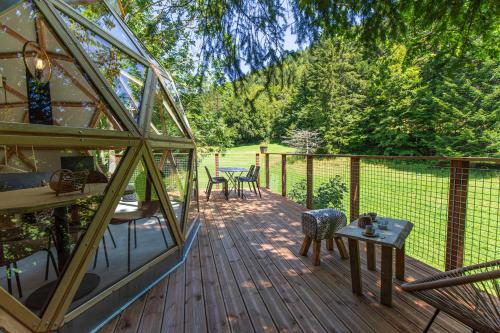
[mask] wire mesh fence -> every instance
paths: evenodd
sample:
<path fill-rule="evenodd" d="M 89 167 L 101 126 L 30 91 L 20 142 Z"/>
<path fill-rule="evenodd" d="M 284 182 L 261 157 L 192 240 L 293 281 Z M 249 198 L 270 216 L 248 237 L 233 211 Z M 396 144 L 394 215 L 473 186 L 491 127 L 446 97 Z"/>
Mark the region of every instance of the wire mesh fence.
<path fill-rule="evenodd" d="M 499 242 L 500 244 L 500 162 L 454 161 L 424 158 L 396 159 L 369 157 L 364 156 L 359 159 L 359 179 L 354 174 L 353 182 L 359 181 L 359 213 L 376 212 L 381 216 L 385 216 L 408 220 L 414 224 L 414 228 L 406 242 L 406 254 L 441 270 L 449 269 L 455 266 L 467 265 L 500 258 Z M 342 209 L 350 218 L 351 207 L 353 196 L 350 185 L 352 176 L 351 156 L 314 155 L 312 167 L 312 204 L 314 208 L 334 207 Z M 305 206 L 307 195 L 307 160 L 305 155 L 287 154 L 285 161 L 286 197 Z M 259 157 L 261 187 L 265 187 L 266 167 L 269 173 L 269 187 L 272 192 L 282 194 L 282 154 L 269 154 L 267 166 L 265 153 Z M 220 166 L 248 166 L 255 163 L 256 154 L 226 154 L 219 157 Z M 212 155 L 201 161 L 199 167 L 207 165 L 215 169 L 215 159 Z M 206 186 L 202 176 L 206 173 L 200 169 L 200 187 Z"/>

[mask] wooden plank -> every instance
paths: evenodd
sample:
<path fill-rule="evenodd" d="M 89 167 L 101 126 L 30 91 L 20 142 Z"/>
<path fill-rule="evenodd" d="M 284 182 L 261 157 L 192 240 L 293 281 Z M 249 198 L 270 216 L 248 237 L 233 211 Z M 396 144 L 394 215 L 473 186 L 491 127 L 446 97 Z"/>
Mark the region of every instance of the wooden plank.
<path fill-rule="evenodd" d="M 404 246 L 400 249 L 396 249 L 396 254 L 395 271 L 395 275 L 397 279 L 404 282 L 405 280 L 405 246 L 403 245 Z"/>
<path fill-rule="evenodd" d="M 185 285 L 186 289 L 185 298 L 185 307 L 184 332 L 193 333 L 203 332 L 207 331 L 204 299 L 202 286 L 200 261 L 199 254 L 198 243 L 194 242 L 190 252 L 186 264 L 186 278 Z"/>
<path fill-rule="evenodd" d="M 358 295 L 362 294 L 361 272 L 360 265 L 359 241 L 349 238 L 348 241 L 349 250 L 350 264 L 351 284 L 352 292 Z"/>
<path fill-rule="evenodd" d="M 219 281 L 223 281 L 224 287 L 221 289 L 226 308 L 229 323 L 233 332 L 254 332 L 250 318 L 238 286 L 224 251 L 224 247 L 216 228 L 213 224 L 214 217 L 208 203 L 203 202 L 203 208 L 206 219 L 207 229 L 209 239 L 213 254 Z"/>
<path fill-rule="evenodd" d="M 369 270 L 376 271 L 376 265 L 375 248 L 375 244 L 371 242 L 365 242 L 366 248 L 367 267 Z"/>
<path fill-rule="evenodd" d="M 119 315 L 115 317 L 105 325 L 99 330 L 99 333 L 111 333 L 115 332 L 115 329 L 120 318 L 120 316 Z"/>
<path fill-rule="evenodd" d="M 205 223 L 203 223 L 200 228 L 198 237 L 199 245 L 203 288 L 207 317 L 207 327 L 209 332 L 231 332 L 230 327 L 221 290 L 221 285 L 216 272 L 214 260 L 209 241 Z"/>
<path fill-rule="evenodd" d="M 162 333 L 175 332 L 184 332 L 185 290 L 185 273 L 186 265 L 184 264 L 172 273 L 169 277 L 169 282 L 166 296 L 166 300 L 164 308 L 163 319 L 161 330 Z"/>
<path fill-rule="evenodd" d="M 168 276 L 167 278 L 161 281 L 148 292 L 143 312 L 144 312 L 139 325 L 137 332 L 142 333 L 156 333 L 161 331 L 166 296 L 169 280 Z"/>
<path fill-rule="evenodd" d="M 141 297 L 124 310 L 120 317 L 116 326 L 115 333 L 135 333 L 139 325 L 143 312 L 144 307 L 146 300 L 146 294 Z"/>

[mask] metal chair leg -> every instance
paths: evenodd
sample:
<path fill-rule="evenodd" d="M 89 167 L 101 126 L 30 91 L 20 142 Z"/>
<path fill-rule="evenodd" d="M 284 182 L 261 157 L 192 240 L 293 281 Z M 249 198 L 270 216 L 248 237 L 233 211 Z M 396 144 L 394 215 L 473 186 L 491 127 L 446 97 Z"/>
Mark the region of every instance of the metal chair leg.
<path fill-rule="evenodd" d="M 137 248 L 137 237 L 136 224 L 136 220 L 133 220 L 134 232 L 134 248 Z"/>
<path fill-rule="evenodd" d="M 127 260 L 127 264 L 128 272 L 130 272 L 130 268 L 131 264 L 130 265 L 131 260 L 130 257 L 131 253 L 130 249 L 131 245 L 131 227 L 132 221 L 129 221 L 128 226 L 128 243 Z"/>
<path fill-rule="evenodd" d="M 159 217 L 155 216 L 154 216 L 157 220 L 159 224 L 163 238 L 167 249 L 168 249 L 168 244 L 165 233 L 163 228 L 163 224 L 162 226 L 161 221 Z"/>
<path fill-rule="evenodd" d="M 211 182 L 209 182 L 207 196 L 207 201 L 209 201 L 210 196 L 212 189 L 213 183 Z"/>
<path fill-rule="evenodd" d="M 99 247 L 97 247 L 94 258 L 93 269 L 95 269 L 97 265 L 98 256 L 99 252 Z"/>
<path fill-rule="evenodd" d="M 114 248 L 117 248 L 117 246 L 113 235 L 109 226 L 108 224 L 107 229 L 113 244 Z"/>
<path fill-rule="evenodd" d="M 10 263 L 9 262 L 6 266 L 6 271 L 7 285 L 9 294 L 13 295 L 12 294 L 12 284 L 11 280 L 12 274 L 10 267 Z"/>
<path fill-rule="evenodd" d="M 14 262 L 13 265 L 15 270 L 14 273 L 16 281 L 16 283 L 18 290 L 19 297 L 21 298 L 23 297 L 21 285 L 20 278 L 18 271 L 17 262 Z"/>
<path fill-rule="evenodd" d="M 105 242 L 105 238 L 104 235 L 102 240 L 104 253 L 106 263 L 106 267 L 110 268 L 109 267 L 109 260 L 107 251 L 106 240 Z"/>
<path fill-rule="evenodd" d="M 436 310 L 433 315 L 431 319 L 428 323 L 426 327 L 423 332 L 425 333 L 428 332 L 433 323 L 440 311 L 441 310 L 437 309 Z"/>

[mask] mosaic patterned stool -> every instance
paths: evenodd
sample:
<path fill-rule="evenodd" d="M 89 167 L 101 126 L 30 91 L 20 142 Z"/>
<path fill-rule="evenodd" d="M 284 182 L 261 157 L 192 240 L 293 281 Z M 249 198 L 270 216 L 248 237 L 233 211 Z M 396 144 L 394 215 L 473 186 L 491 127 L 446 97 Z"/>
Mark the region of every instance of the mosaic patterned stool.
<path fill-rule="evenodd" d="M 344 213 L 338 210 L 328 208 L 326 209 L 313 210 L 302 213 L 302 227 L 305 237 L 300 250 L 300 254 L 306 257 L 312 241 L 313 243 L 313 264 L 317 266 L 320 264 L 320 252 L 321 240 L 326 240 L 326 246 L 328 250 L 333 250 L 333 240 L 335 239 L 340 255 L 344 259 L 348 258 L 347 252 L 344 243 L 340 237 L 334 237 L 334 233 L 339 229 L 347 225 L 347 219 Z"/>

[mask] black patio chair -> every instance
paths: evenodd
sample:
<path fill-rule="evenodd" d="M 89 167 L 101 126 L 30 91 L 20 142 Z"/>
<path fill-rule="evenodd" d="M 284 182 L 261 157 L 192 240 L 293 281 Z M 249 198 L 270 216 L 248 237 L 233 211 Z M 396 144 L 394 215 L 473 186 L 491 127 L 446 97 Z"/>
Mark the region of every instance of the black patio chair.
<path fill-rule="evenodd" d="M 214 184 L 223 184 L 223 189 L 226 200 L 228 200 L 228 181 L 226 178 L 222 177 L 212 177 L 208 168 L 205 165 L 205 169 L 208 177 L 208 182 L 206 190 L 207 196 L 207 201 L 209 201 L 210 195 Z"/>
<path fill-rule="evenodd" d="M 245 182 L 249 184 L 249 188 L 251 184 L 254 192 L 257 196 L 257 191 L 260 198 L 261 198 L 260 186 L 259 182 L 259 178 L 258 178 L 260 170 L 260 166 L 255 166 L 252 173 L 250 175 L 250 171 L 246 176 L 241 176 L 236 178 L 238 190 L 238 196 L 245 197 L 244 193 L 243 184 Z M 252 190 L 251 187 L 250 190 Z"/>

